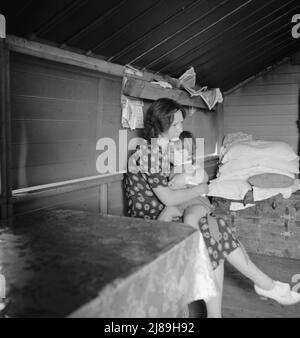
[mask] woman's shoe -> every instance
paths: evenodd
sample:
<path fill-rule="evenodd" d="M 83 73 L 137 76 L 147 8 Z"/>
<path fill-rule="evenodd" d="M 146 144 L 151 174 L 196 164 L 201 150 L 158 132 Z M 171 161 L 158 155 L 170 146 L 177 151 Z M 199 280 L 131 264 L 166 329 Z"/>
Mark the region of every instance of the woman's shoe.
<path fill-rule="evenodd" d="M 275 281 L 274 283 L 275 285 L 273 289 L 269 290 L 264 290 L 255 285 L 254 287 L 257 294 L 261 296 L 266 298 L 270 298 L 275 300 L 282 305 L 293 305 L 299 302 L 300 302 L 300 294 L 290 289 L 290 285 L 286 283 L 278 282 L 280 281 Z"/>

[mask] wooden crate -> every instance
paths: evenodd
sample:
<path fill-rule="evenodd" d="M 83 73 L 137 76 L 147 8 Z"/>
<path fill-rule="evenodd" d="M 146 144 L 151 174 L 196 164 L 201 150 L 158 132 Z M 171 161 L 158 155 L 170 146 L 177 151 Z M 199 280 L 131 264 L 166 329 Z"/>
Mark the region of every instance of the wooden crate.
<path fill-rule="evenodd" d="M 213 203 L 215 207 L 215 214 L 224 217 L 231 225 L 235 225 L 240 239 L 246 248 L 251 253 L 257 253 L 281 257 L 300 259 L 300 194 L 298 191 L 288 199 L 284 199 L 281 195 L 259 202 L 253 207 L 244 210 L 233 212 L 229 210 L 230 201 L 219 198 L 214 198 Z"/>

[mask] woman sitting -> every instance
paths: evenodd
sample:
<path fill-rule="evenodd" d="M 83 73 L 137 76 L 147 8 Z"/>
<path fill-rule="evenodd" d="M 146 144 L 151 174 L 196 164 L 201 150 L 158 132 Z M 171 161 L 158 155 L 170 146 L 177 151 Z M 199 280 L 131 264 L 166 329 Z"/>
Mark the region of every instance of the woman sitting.
<path fill-rule="evenodd" d="M 129 159 L 128 172 L 125 179 L 125 188 L 128 201 L 129 216 L 157 220 L 165 208 L 176 207 L 208 193 L 208 184 L 204 182 L 194 187 L 174 190 L 169 187 L 170 166 L 169 153 L 169 142 L 178 139 L 183 130 L 183 123 L 186 116 L 184 108 L 175 101 L 164 98 L 154 102 L 147 112 L 145 119 L 145 143 L 139 147 L 135 154 Z M 209 299 L 205 299 L 207 305 L 208 317 L 221 318 L 224 266 L 225 259 L 247 277 L 254 282 L 255 291 L 262 296 L 273 299 L 284 305 L 294 304 L 300 301 L 300 294 L 290 290 L 289 284 L 274 281 L 251 262 L 249 258 L 241 248 L 240 243 L 224 220 L 207 215 L 210 210 L 204 210 L 202 205 L 192 204 L 184 211 L 184 222 L 201 231 L 212 265 L 218 289 L 218 293 L 216 297 Z M 208 223 L 212 223 L 217 232 L 212 231 Z"/>

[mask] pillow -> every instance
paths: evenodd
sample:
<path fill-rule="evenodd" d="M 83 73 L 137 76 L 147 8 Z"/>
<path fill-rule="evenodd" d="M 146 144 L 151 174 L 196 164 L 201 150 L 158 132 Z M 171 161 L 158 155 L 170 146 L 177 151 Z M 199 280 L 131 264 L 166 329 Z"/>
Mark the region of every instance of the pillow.
<path fill-rule="evenodd" d="M 255 167 L 266 167 L 290 172 L 291 173 L 299 173 L 299 157 L 291 161 L 287 161 L 273 157 L 265 157 L 260 156 L 254 157 L 245 157 L 243 156 L 238 159 L 232 160 L 224 164 L 219 167 L 219 174 L 228 174 L 237 171 L 245 169 L 252 169 Z"/>
<path fill-rule="evenodd" d="M 243 200 L 246 194 L 251 188 L 250 184 L 243 180 L 229 180 L 221 181 L 213 180 L 209 185 L 209 191 L 208 196 L 212 196 L 221 197 L 227 199 L 241 201 L 239 200 Z"/>
<path fill-rule="evenodd" d="M 294 180 L 295 178 L 295 174 L 290 172 L 277 169 L 275 169 L 264 167 L 262 167 L 258 166 L 260 167 L 255 167 L 243 169 L 242 170 L 234 171 L 227 173 L 219 173 L 217 180 L 219 181 L 230 180 L 242 180 L 246 181 L 251 177 L 253 176 L 267 173 L 278 174 L 290 177 Z"/>
<path fill-rule="evenodd" d="M 286 188 L 291 187 L 294 183 L 294 179 L 284 175 L 271 173 L 265 173 L 263 174 L 255 175 L 251 177 L 248 179 L 248 183 L 255 187 L 262 188 Z"/>
<path fill-rule="evenodd" d="M 225 163 L 231 160 L 238 159 L 242 157 L 258 157 L 256 156 L 264 157 L 268 157 L 272 156 L 273 157 L 282 159 L 286 161 L 290 161 L 295 159 L 298 157 L 292 147 L 288 144 L 284 142 L 278 142 L 256 141 L 250 142 L 244 142 L 233 144 L 228 150 L 223 157 L 222 162 Z"/>

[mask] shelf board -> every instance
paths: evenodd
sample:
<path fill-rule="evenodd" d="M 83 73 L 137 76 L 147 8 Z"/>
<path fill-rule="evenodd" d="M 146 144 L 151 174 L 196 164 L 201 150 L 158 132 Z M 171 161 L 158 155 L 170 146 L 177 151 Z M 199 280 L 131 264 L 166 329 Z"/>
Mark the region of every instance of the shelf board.
<path fill-rule="evenodd" d="M 137 98 L 154 101 L 160 98 L 169 98 L 175 100 L 184 106 L 193 107 L 200 108 L 198 109 L 208 110 L 207 106 L 200 96 L 192 97 L 185 91 L 178 89 L 172 89 L 164 88 L 156 84 L 140 79 L 132 78 L 128 78 L 128 79 L 123 89 L 123 94 L 132 97 Z"/>

